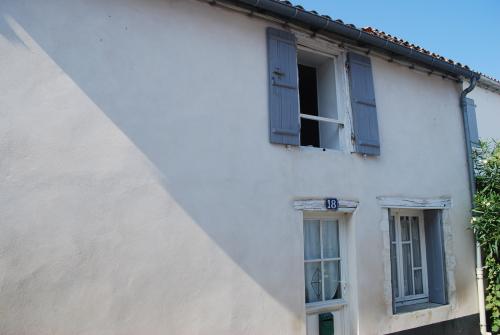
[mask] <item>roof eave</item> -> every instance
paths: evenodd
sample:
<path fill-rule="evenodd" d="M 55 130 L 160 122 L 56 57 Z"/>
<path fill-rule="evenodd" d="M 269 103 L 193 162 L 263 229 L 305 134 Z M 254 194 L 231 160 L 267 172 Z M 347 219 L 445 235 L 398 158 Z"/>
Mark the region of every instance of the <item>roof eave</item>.
<path fill-rule="evenodd" d="M 496 93 L 500 94 L 500 82 L 496 80 L 486 76 L 482 75 L 479 80 L 478 82 L 479 86 L 485 87 L 486 88 Z"/>
<path fill-rule="evenodd" d="M 272 0 L 221 0 L 227 2 L 262 12 L 265 14 L 282 19 L 286 21 L 304 26 L 318 33 L 322 31 L 339 35 L 349 40 L 362 43 L 365 45 L 384 50 L 388 52 L 420 64 L 425 65 L 430 68 L 439 71 L 458 77 L 473 78 L 481 78 L 480 74 L 471 70 L 466 67 L 445 61 L 418 51 L 408 47 L 403 46 L 372 34 L 350 25 L 335 21 L 326 16 L 321 16 L 315 13 L 307 11 L 299 7 L 289 4 Z"/>

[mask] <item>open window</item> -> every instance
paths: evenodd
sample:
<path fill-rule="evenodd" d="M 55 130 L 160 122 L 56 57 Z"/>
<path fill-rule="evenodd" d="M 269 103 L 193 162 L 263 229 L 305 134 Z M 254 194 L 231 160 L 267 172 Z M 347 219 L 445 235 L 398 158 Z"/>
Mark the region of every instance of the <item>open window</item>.
<path fill-rule="evenodd" d="M 337 91 L 335 77 L 336 61 L 334 57 L 325 56 L 325 55 L 299 49 L 298 54 L 299 99 L 300 103 L 300 121 L 301 125 L 300 134 L 300 142 L 301 146 L 322 148 L 327 149 L 340 149 L 340 132 L 344 125 L 339 119 L 337 103 Z"/>
<path fill-rule="evenodd" d="M 376 156 L 380 155 L 380 144 L 376 103 L 371 60 L 368 56 L 351 52 L 345 53 L 331 45 L 326 47 L 323 43 L 317 43 L 308 37 L 302 36 L 270 27 L 267 29 L 268 39 L 269 128 L 269 138 L 271 143 L 276 144 L 339 150 L 345 149 L 349 143 L 348 134 L 353 145 L 352 151 L 363 155 Z M 346 113 L 350 100 L 350 114 Z M 347 59 L 347 71 L 343 65 Z M 344 124 L 346 117 L 350 121 Z"/>

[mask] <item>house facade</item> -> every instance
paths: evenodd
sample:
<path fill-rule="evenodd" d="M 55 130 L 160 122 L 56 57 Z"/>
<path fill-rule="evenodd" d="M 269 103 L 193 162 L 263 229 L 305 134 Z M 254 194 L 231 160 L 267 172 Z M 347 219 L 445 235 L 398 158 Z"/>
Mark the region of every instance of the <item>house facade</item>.
<path fill-rule="evenodd" d="M 154 0 L 30 1 L 4 0 L 0 4 L 0 150 L 2 157 L 0 167 L 0 334 L 364 334 L 411 334 L 442 330 L 441 334 L 479 334 L 474 239 L 469 227 L 471 205 L 466 144 L 460 98 L 469 69 L 454 66 L 455 71 L 413 62 L 343 36 L 318 31 L 243 1 Z M 483 104 L 499 105 L 492 89 L 472 94 L 478 115 Z M 275 2 L 276 8 L 293 7 L 283 2 Z M 480 131 L 488 125 L 478 117 Z"/>
<path fill-rule="evenodd" d="M 491 78 L 483 78 L 481 84 L 470 93 L 470 97 L 474 100 L 476 106 L 477 128 L 478 126 L 479 137 L 486 140 L 491 139 L 498 141 L 500 138 L 500 94 L 500 82 Z"/>

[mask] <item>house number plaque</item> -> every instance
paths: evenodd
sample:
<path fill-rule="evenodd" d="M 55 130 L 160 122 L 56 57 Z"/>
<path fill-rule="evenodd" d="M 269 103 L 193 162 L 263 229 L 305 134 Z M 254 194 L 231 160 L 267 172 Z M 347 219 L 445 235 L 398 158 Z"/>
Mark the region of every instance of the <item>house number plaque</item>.
<path fill-rule="evenodd" d="M 338 199 L 334 198 L 329 198 L 325 200 L 325 206 L 327 210 L 337 210 L 338 208 Z"/>

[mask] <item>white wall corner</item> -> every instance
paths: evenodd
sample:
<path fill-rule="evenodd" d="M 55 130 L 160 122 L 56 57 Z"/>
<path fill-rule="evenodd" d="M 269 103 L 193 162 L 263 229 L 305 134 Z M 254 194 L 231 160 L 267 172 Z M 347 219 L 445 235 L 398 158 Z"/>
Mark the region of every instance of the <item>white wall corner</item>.
<path fill-rule="evenodd" d="M 392 295 L 392 275 L 391 271 L 390 248 L 389 219 L 389 214 L 388 209 L 382 207 L 382 213 L 380 223 L 380 229 L 382 233 L 383 239 L 383 248 L 382 253 L 384 269 L 384 299 L 386 310 L 388 316 L 393 316 Z"/>
<path fill-rule="evenodd" d="M 457 310 L 456 282 L 455 281 L 456 259 L 454 251 L 453 238 L 453 229 L 451 221 L 450 216 L 449 210 L 442 210 L 443 231 L 446 269 L 448 292 L 448 301 L 452 311 Z"/>

